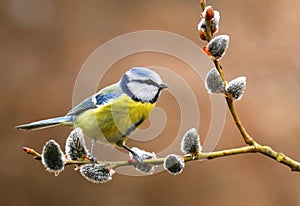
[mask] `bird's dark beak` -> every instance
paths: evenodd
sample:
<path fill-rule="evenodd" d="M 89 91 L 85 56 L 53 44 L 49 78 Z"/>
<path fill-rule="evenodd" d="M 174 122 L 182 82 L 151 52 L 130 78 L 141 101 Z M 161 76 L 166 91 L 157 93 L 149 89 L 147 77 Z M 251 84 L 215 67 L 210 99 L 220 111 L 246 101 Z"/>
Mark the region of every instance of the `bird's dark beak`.
<path fill-rule="evenodd" d="M 164 83 L 161 83 L 159 86 L 160 89 L 163 89 L 168 88 L 168 85 Z"/>

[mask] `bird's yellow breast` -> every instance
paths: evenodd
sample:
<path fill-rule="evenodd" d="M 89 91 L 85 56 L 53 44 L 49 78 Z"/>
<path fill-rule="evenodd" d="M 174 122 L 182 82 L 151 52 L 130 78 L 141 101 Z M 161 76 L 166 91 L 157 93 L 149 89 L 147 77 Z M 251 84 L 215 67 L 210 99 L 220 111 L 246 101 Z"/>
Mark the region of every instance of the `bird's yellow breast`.
<path fill-rule="evenodd" d="M 75 127 L 81 127 L 85 135 L 93 139 L 103 142 L 108 142 L 112 144 L 116 144 L 120 146 L 126 140 L 128 135 L 135 131 L 137 127 L 139 127 L 143 121 L 147 119 L 155 106 L 155 103 L 145 103 L 139 102 L 132 100 L 128 95 L 124 94 L 123 95 L 109 103 L 102 105 L 95 109 L 89 110 L 78 116 L 75 123 Z"/>

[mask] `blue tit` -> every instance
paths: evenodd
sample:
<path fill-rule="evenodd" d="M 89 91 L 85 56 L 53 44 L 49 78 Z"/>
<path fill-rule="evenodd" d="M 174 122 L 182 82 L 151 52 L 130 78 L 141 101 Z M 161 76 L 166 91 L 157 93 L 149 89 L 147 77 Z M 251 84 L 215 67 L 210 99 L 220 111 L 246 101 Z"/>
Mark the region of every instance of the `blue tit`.
<path fill-rule="evenodd" d="M 134 67 L 126 72 L 122 77 L 119 82 L 106 87 L 83 101 L 68 112 L 65 116 L 43 120 L 17 126 L 15 128 L 29 130 L 40 129 L 50 127 L 57 125 L 65 125 L 74 128 L 79 127 L 82 129 L 85 136 L 97 141 L 104 143 L 109 143 L 114 146 L 123 147 L 130 151 L 130 149 L 124 145 L 130 134 L 131 134 L 147 119 L 154 108 L 157 100 L 162 89 L 167 88 L 167 85 L 162 80 L 159 75 L 150 69 L 139 67 Z"/>

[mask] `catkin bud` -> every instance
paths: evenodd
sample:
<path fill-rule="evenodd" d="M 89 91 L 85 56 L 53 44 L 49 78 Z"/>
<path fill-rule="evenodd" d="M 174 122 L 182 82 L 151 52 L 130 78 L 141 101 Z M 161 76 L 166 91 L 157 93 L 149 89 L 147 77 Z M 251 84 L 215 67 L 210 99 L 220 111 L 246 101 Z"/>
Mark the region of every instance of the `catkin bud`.
<path fill-rule="evenodd" d="M 66 140 L 65 151 L 68 159 L 73 160 L 81 160 L 85 157 L 88 156 L 88 151 L 86 147 L 84 136 L 81 128 L 75 128 L 70 134 Z"/>
<path fill-rule="evenodd" d="M 180 174 L 183 170 L 185 166 L 185 165 L 184 161 L 182 157 L 174 154 L 171 154 L 166 157 L 166 158 L 163 165 L 165 169 L 166 170 L 171 174 L 178 175 L 176 174 Z"/>
<path fill-rule="evenodd" d="M 246 78 L 245 76 L 241 76 L 241 77 L 236 78 L 231 81 L 227 84 L 225 89 L 228 96 L 231 96 L 232 100 L 240 100 L 242 97 L 245 91 L 246 87 Z"/>
<path fill-rule="evenodd" d="M 138 148 L 134 147 L 130 149 L 137 155 L 137 157 L 132 155 L 132 153 L 129 153 L 130 158 L 133 158 L 137 160 L 137 163 L 133 165 L 137 170 L 146 173 L 150 173 L 154 171 L 154 169 L 155 165 L 144 164 L 143 161 L 144 160 L 156 159 L 157 158 L 155 154 L 156 153 L 153 153 L 147 152 Z M 137 158 L 139 159 L 136 159 Z"/>
<path fill-rule="evenodd" d="M 202 17 L 208 20 L 212 20 L 210 19 L 214 18 L 214 8 L 213 10 L 212 6 L 206 6 L 204 10 L 201 15 L 202 15 Z"/>
<path fill-rule="evenodd" d="M 220 75 L 218 71 L 214 66 L 207 74 L 205 81 L 205 86 L 208 92 L 208 93 L 212 94 L 223 93 L 225 92 L 224 84 Z"/>
<path fill-rule="evenodd" d="M 202 40 L 206 40 L 206 32 L 207 34 L 206 22 L 205 18 L 211 22 L 210 25 L 211 34 L 213 35 L 217 33 L 219 29 L 220 13 L 214 9 L 212 14 L 211 10 L 212 11 L 210 8 L 206 7 L 207 8 L 207 14 L 205 13 L 204 15 L 202 12 L 202 14 L 204 18 L 201 19 L 198 25 L 198 29 L 200 37 Z M 211 18 L 212 16 L 213 14 L 213 18 Z M 208 16 L 205 16 L 206 15 Z"/>
<path fill-rule="evenodd" d="M 59 145 L 54 140 L 50 140 L 44 145 L 42 153 L 42 163 L 45 167 L 47 171 L 52 172 L 54 172 L 56 176 L 57 175 L 64 169 L 64 165 L 66 160 L 64 155 Z"/>
<path fill-rule="evenodd" d="M 80 167 L 80 172 L 84 178 L 85 177 L 88 181 L 90 181 L 94 183 L 105 183 L 111 180 L 112 180 L 112 176 L 115 172 L 115 171 L 105 164 L 85 164 Z"/>
<path fill-rule="evenodd" d="M 196 129 L 195 128 L 191 128 L 193 129 L 188 130 L 185 134 L 181 142 L 181 150 L 183 153 L 190 154 L 194 155 L 200 152 L 201 152 L 202 148 L 200 144 L 200 139 Z"/>
<path fill-rule="evenodd" d="M 208 55 L 213 57 L 217 59 L 221 59 L 224 55 L 228 47 L 229 41 L 229 36 L 227 35 L 221 35 L 217 36 L 210 41 L 206 47 L 203 48 L 204 52 L 208 54 Z"/>

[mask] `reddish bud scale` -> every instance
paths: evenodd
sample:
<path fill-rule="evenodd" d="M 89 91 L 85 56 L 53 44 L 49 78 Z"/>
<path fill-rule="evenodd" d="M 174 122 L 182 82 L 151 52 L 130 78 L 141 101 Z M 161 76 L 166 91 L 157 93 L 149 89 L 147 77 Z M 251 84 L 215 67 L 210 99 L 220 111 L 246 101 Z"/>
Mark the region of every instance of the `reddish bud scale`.
<path fill-rule="evenodd" d="M 205 46 L 203 48 L 204 53 L 205 53 L 209 56 L 211 56 L 211 54 L 208 50 L 208 48 L 209 47 Z"/>
<path fill-rule="evenodd" d="M 206 41 L 206 35 L 205 31 L 201 30 L 199 33 L 200 38 L 205 41 Z"/>
<path fill-rule="evenodd" d="M 24 151 L 28 154 L 32 153 L 32 149 L 31 149 L 27 147 L 24 147 L 22 148 L 23 150 Z"/>
<path fill-rule="evenodd" d="M 133 165 L 137 164 L 137 160 L 136 160 L 132 158 L 128 160 L 128 163 Z"/>
<path fill-rule="evenodd" d="M 212 20 L 214 16 L 214 11 L 212 7 L 208 7 L 206 10 L 205 17 L 207 20 Z"/>
<path fill-rule="evenodd" d="M 90 156 L 91 155 L 87 154 L 83 156 L 83 159 L 91 160 Z"/>

